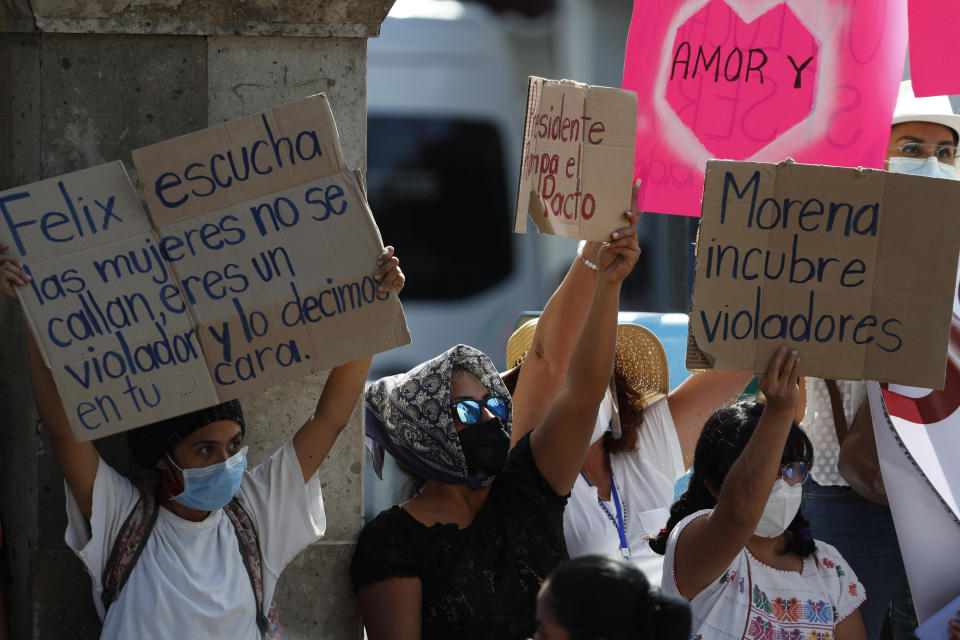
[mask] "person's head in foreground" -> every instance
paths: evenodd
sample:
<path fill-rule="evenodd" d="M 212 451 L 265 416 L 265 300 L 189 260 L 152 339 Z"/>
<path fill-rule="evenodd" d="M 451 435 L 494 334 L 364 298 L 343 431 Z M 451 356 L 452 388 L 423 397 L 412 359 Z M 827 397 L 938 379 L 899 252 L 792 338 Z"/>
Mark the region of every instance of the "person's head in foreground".
<path fill-rule="evenodd" d="M 752 399 L 719 409 L 707 421 L 697 443 L 694 456 L 693 471 L 688 489 L 670 509 L 670 518 L 664 531 L 650 543 L 652 548 L 660 554 L 665 552 L 669 532 L 682 518 L 701 510 L 714 508 L 717 504 L 717 497 L 728 473 L 750 440 L 761 418 L 765 405 Z M 805 557 L 814 552 L 815 546 L 808 524 L 799 510 L 802 494 L 802 485 L 813 462 L 813 445 L 802 429 L 795 422 L 790 428 L 780 460 L 778 472 L 762 515 L 754 532 L 755 537 L 772 538 L 785 534 L 788 538 L 786 550 Z"/>
<path fill-rule="evenodd" d="M 887 151 L 885 166 L 889 171 L 931 177 L 953 179 L 956 174 L 958 140 L 960 140 L 960 116 L 954 114 L 948 97 L 943 95 L 918 98 L 914 95 L 911 81 L 907 80 L 901 83 L 891 129 L 891 135 Z"/>
<path fill-rule="evenodd" d="M 629 562 L 613 556 L 587 555 L 566 562 L 553 571 L 541 587 L 537 601 L 537 640 L 687 640 L 691 627 L 690 607 L 686 600 L 665 594 L 650 586 L 642 571 Z"/>
<path fill-rule="evenodd" d="M 127 432 L 127 442 L 136 463 L 142 468 L 156 473 L 162 494 L 189 509 L 200 511 L 214 511 L 226 505 L 239 490 L 246 466 L 246 447 L 242 446 L 245 433 L 243 413 L 238 401 L 234 400 L 155 423 Z"/>

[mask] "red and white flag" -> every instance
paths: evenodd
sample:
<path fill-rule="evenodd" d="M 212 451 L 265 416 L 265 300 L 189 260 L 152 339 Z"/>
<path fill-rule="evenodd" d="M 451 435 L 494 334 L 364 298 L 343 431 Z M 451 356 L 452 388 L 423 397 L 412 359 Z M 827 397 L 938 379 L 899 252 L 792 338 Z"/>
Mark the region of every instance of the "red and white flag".
<path fill-rule="evenodd" d="M 918 618 L 922 623 L 960 594 L 960 279 L 954 304 L 945 385 L 942 391 L 871 382 L 868 386 L 880 463 Z"/>

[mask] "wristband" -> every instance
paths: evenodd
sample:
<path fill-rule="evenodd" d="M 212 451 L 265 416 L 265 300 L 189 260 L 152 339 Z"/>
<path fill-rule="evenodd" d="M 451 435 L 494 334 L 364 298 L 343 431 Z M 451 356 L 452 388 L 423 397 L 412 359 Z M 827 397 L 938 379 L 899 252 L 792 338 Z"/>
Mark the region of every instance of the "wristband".
<path fill-rule="evenodd" d="M 582 252 L 585 246 L 586 242 L 585 240 L 581 240 L 578 246 L 577 252 L 577 256 L 584 264 L 586 266 L 592 270 L 598 271 L 598 267 L 596 263 L 592 262 L 583 256 Z"/>

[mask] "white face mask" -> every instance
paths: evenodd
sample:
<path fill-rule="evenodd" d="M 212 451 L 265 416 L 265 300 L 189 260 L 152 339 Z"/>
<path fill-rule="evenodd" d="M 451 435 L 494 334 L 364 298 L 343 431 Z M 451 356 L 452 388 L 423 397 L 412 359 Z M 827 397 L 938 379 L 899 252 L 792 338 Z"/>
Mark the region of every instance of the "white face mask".
<path fill-rule="evenodd" d="M 936 157 L 931 156 L 924 158 L 894 157 L 889 158 L 889 163 L 888 167 L 889 171 L 894 172 L 929 177 L 949 179 L 954 179 L 955 175 L 955 166 L 938 161 Z"/>
<path fill-rule="evenodd" d="M 791 486 L 781 478 L 775 482 L 761 517 L 753 534 L 761 537 L 772 538 L 779 536 L 787 529 L 799 510 L 802 497 L 802 484 Z"/>
<path fill-rule="evenodd" d="M 602 402 L 599 407 L 598 414 L 595 426 L 590 442 L 591 446 L 603 437 L 607 431 L 611 431 L 611 421 L 613 414 L 613 399 L 609 386 L 606 391 Z"/>

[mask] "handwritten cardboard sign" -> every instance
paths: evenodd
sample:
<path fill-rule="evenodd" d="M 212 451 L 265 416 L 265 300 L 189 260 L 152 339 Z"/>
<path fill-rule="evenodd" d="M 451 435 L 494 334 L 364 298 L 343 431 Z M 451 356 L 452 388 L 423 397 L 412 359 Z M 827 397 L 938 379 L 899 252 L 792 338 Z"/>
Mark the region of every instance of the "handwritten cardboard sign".
<path fill-rule="evenodd" d="M 960 243 L 960 182 L 869 170 L 783 163 L 773 164 L 713 160 L 707 164 L 689 333 L 688 368 L 749 369 L 762 374 L 776 348 L 785 344 L 800 351 L 805 375 L 841 379 L 871 379 L 932 388 L 943 388 L 957 261 Z"/>
<path fill-rule="evenodd" d="M 699 214 L 705 164 L 711 158 L 776 162 L 789 156 L 803 163 L 882 168 L 906 46 L 906 0 L 811 2 L 800 0 L 669 0 L 661 3 L 636 0 L 626 49 L 623 86 L 639 94 L 635 176 L 641 178 L 640 205 L 646 211 L 694 216 Z"/>
<path fill-rule="evenodd" d="M 541 233 L 599 241 L 607 241 L 611 232 L 623 226 L 623 212 L 631 205 L 632 187 L 632 160 L 634 155 L 636 96 L 633 92 L 582 84 L 567 80 L 558 81 L 529 76 L 521 172 L 514 230 L 524 234 L 528 215 Z"/>
<path fill-rule="evenodd" d="M 217 403 L 217 395 L 210 380 L 193 323 L 169 264 L 159 255 L 160 244 L 121 162 L 113 162 L 0 193 L 0 238 L 11 247 L 11 253 L 23 261 L 33 281 L 17 291 L 28 324 L 53 375 L 77 440 L 87 440 Z"/>
<path fill-rule="evenodd" d="M 378 293 L 372 276 L 382 244 L 357 175 L 346 168 L 328 103 L 323 95 L 135 151 L 134 156 L 156 228 L 152 227 L 119 161 L 0 193 L 0 236 L 29 267 L 34 281 L 19 292 L 28 321 L 51 369 L 77 440 L 97 438 L 256 391 L 410 342 L 397 296 Z"/>

